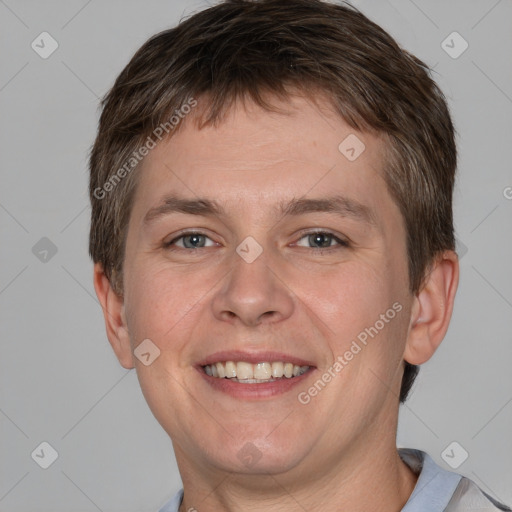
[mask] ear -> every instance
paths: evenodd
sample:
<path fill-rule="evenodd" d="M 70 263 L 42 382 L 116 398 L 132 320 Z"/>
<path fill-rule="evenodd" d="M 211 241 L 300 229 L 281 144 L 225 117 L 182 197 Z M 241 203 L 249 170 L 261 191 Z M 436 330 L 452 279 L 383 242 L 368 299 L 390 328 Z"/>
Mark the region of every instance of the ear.
<path fill-rule="evenodd" d="M 454 301 L 459 279 L 459 264 L 457 254 L 450 250 L 443 253 L 439 256 L 426 279 L 422 288 L 415 297 L 411 311 L 411 320 L 404 355 L 404 359 L 411 364 L 418 365 L 422 364 L 431 358 L 443 339 L 448 328 L 452 313 Z"/>
<path fill-rule="evenodd" d="M 134 367 L 133 357 L 124 310 L 124 302 L 123 298 L 117 295 L 113 289 L 110 282 L 105 274 L 102 266 L 99 262 L 94 265 L 94 285 L 96 293 L 102 307 L 106 328 L 107 336 L 112 347 L 120 363 L 124 368 L 129 369 Z"/>

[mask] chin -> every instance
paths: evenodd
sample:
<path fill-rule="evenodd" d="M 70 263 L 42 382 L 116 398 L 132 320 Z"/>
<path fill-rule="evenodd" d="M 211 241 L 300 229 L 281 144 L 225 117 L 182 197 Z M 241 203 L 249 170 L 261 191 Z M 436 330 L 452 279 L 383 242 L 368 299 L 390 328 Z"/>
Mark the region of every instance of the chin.
<path fill-rule="evenodd" d="M 217 454 L 216 464 L 225 470 L 243 474 L 278 474 L 283 473 L 297 466 L 307 453 L 303 442 L 295 441 L 293 437 L 284 432 L 282 436 L 273 435 L 270 440 L 267 433 L 272 431 L 267 429 L 265 435 L 253 436 L 244 436 L 237 439 L 233 439 L 225 446 L 230 448 L 215 450 Z"/>

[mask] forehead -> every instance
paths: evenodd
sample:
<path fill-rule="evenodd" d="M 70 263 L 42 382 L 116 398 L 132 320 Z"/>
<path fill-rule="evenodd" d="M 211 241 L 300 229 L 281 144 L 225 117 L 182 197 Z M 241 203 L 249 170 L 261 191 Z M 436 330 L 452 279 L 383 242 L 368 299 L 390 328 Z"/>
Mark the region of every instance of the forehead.
<path fill-rule="evenodd" d="M 358 132 L 352 128 L 335 112 L 327 101 L 314 103 L 303 97 L 295 97 L 287 102 L 277 102 L 279 113 L 265 110 L 251 102 L 237 103 L 229 109 L 219 124 L 198 128 L 191 113 L 177 132 L 170 138 L 161 142 L 146 157 L 141 166 L 139 183 L 134 208 L 146 209 L 137 213 L 145 216 L 149 207 L 154 207 L 170 193 L 186 198 L 203 197 L 212 199 L 221 204 L 235 204 L 263 209 L 264 201 L 275 206 L 292 197 L 320 197 L 338 194 L 361 197 L 365 196 L 369 202 L 378 203 L 386 190 L 383 179 L 383 140 L 376 135 Z"/>
<path fill-rule="evenodd" d="M 183 125 L 174 137 L 168 140 L 169 145 L 177 157 L 185 153 L 189 161 L 199 161 L 210 160 L 213 168 L 216 162 L 222 162 L 225 169 L 227 162 L 234 170 L 260 170 L 264 165 L 280 159 L 305 161 L 312 160 L 330 166 L 340 158 L 339 144 L 348 136 L 363 138 L 369 143 L 365 157 L 378 152 L 380 141 L 379 136 L 361 133 L 347 124 L 334 109 L 332 102 L 324 94 L 314 98 L 294 95 L 284 100 L 273 97 L 268 100 L 277 111 L 262 108 L 247 98 L 235 101 L 215 124 L 209 124 L 198 130 L 197 124 L 207 107 L 206 99 L 200 100 L 199 107 L 183 120 Z M 165 143 L 158 149 L 165 152 Z M 174 145 L 172 139 L 178 139 Z M 158 150 L 152 157 L 158 156 Z"/>

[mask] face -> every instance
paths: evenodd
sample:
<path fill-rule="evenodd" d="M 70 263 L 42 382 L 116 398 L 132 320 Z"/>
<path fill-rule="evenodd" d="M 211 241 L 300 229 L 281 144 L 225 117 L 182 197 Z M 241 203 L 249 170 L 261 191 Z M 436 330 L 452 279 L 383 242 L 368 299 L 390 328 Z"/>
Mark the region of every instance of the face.
<path fill-rule="evenodd" d="M 405 342 L 408 332 L 412 299 L 408 290 L 406 240 L 403 219 L 383 180 L 383 139 L 354 130 L 325 106 L 321 109 L 301 97 L 278 105 L 288 113 L 269 113 L 250 103 L 233 107 L 219 126 L 200 129 L 188 121 L 174 137 L 152 150 L 143 163 L 129 223 L 124 266 L 124 296 L 123 313 L 132 351 L 146 339 L 146 362 L 159 355 L 148 365 L 133 356 L 142 390 L 156 418 L 172 438 L 178 460 L 213 470 L 245 472 L 321 471 L 363 446 L 366 451 L 378 446 L 384 432 L 394 428 Z"/>

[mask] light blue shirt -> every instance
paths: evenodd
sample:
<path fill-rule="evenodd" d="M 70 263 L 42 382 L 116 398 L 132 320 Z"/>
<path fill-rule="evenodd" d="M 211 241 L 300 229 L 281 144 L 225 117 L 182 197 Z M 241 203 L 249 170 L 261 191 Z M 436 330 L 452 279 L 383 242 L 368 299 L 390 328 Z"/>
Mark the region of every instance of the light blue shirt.
<path fill-rule="evenodd" d="M 399 452 L 401 458 L 415 473 L 419 474 L 417 482 L 412 493 L 401 512 L 465 512 L 475 510 L 482 512 L 510 511 L 511 509 L 497 502 L 481 490 L 474 482 L 463 476 L 446 470 L 437 465 L 429 455 L 422 451 L 402 448 Z M 159 512 L 178 512 L 183 496 L 182 488 Z"/>

